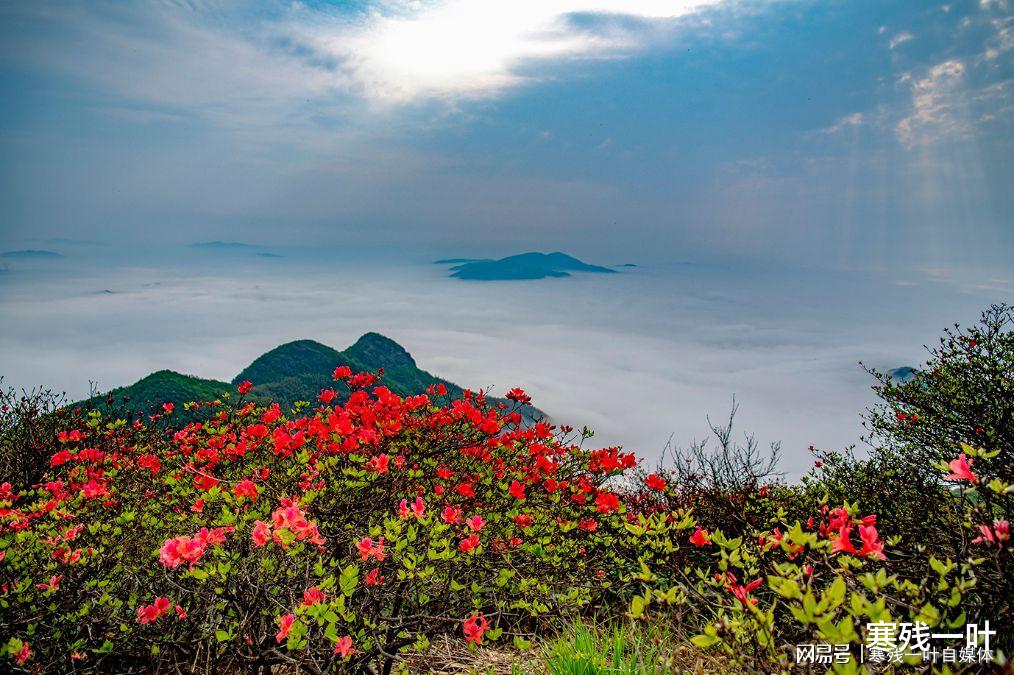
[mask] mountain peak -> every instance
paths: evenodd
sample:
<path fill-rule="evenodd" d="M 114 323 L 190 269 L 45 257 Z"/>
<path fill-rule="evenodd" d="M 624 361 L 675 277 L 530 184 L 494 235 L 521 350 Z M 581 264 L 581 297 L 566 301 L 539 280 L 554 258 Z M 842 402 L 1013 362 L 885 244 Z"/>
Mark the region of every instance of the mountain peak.
<path fill-rule="evenodd" d="M 415 361 L 403 347 L 393 340 L 376 332 L 368 332 L 361 336 L 345 353 L 373 369 L 382 368 L 390 368 L 394 366 L 410 366 L 415 367 Z"/>

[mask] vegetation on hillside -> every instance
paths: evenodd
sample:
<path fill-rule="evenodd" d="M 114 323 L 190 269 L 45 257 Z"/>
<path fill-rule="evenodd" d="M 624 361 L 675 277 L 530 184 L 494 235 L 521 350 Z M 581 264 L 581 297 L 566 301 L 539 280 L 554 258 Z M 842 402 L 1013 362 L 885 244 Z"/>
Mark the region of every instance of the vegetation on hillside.
<path fill-rule="evenodd" d="M 0 654 L 6 668 L 33 672 L 415 672 L 429 667 L 434 642 L 453 638 L 483 673 L 491 646 L 513 655 L 505 671 L 558 673 L 785 672 L 796 670 L 799 645 L 836 644 L 838 659 L 815 669 L 846 673 L 906 668 L 981 671 L 1002 666 L 1010 652 L 1011 514 L 1010 380 L 1013 375 L 1012 309 L 998 305 L 976 327 L 951 329 L 912 383 L 880 382 L 881 404 L 867 416 L 876 446 L 867 457 L 817 450 L 814 469 L 796 486 L 778 481 L 773 457 L 750 439 L 736 444 L 730 424 L 713 426 L 715 442 L 674 451 L 668 462 L 650 469 L 619 448 L 586 448 L 588 437 L 566 426 L 524 423 L 528 394 L 517 388 L 501 403 L 467 391 L 455 397 L 439 382 L 421 394 L 399 396 L 373 374 L 338 363 L 311 407 L 292 409 L 253 400 L 249 381 L 212 402 L 165 406 L 153 414 L 58 407 L 46 399 L 6 397 L 0 417 L 3 464 L 12 467 L 26 448 L 45 460 L 45 474 L 35 482 L 0 484 Z M 948 666 L 925 664 L 917 637 L 931 634 L 956 657 Z M 908 626 L 906 641 L 883 642 L 879 626 Z"/>

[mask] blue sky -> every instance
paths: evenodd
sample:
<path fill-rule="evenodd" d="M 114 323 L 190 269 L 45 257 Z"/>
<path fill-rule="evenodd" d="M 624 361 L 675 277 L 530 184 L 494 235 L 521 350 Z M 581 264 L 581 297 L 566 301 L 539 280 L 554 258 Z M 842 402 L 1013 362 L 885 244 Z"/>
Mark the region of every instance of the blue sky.
<path fill-rule="evenodd" d="M 0 10 L 0 247 L 21 248 L 53 236 L 146 246 L 214 239 L 286 244 L 411 248 L 422 255 L 503 254 L 532 249 L 562 249 L 594 259 L 740 260 L 858 268 L 1007 269 L 1014 254 L 1012 148 L 1014 23 L 1006 0 L 951 2 L 688 0 L 583 0 L 491 2 L 244 3 L 182 1 L 142 3 L 5 3 Z"/>

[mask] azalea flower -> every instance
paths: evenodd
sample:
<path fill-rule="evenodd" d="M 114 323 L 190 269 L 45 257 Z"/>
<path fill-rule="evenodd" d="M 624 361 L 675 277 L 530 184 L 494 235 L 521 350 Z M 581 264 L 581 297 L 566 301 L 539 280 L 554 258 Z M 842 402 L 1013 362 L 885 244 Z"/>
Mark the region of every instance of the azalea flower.
<path fill-rule="evenodd" d="M 43 583 L 35 584 L 35 587 L 44 590 L 50 591 L 54 591 L 58 589 L 59 582 L 62 580 L 63 576 L 61 575 L 50 576 L 50 579 L 48 583 Z"/>
<path fill-rule="evenodd" d="M 483 614 L 479 613 L 474 613 L 463 622 L 463 632 L 467 639 L 466 643 L 482 644 L 484 634 L 490 627 Z"/>
<path fill-rule="evenodd" d="M 252 532 L 252 538 L 257 547 L 263 547 L 271 537 L 271 529 L 269 525 L 262 521 L 256 520 Z"/>
<path fill-rule="evenodd" d="M 480 545 L 480 539 L 478 535 L 473 534 L 462 540 L 459 545 L 459 549 L 463 552 L 468 553 L 472 551 Z"/>
<path fill-rule="evenodd" d="M 607 492 L 599 492 L 595 500 L 596 508 L 599 513 L 609 513 L 618 509 L 620 505 L 619 499 L 615 494 Z"/>
<path fill-rule="evenodd" d="M 385 549 L 384 537 L 380 537 L 375 544 L 370 537 L 365 537 L 357 544 L 357 548 L 363 561 L 365 561 L 372 557 L 378 562 L 382 562 L 387 556 Z"/>
<path fill-rule="evenodd" d="M 337 640 L 335 644 L 333 653 L 340 655 L 343 659 L 347 659 L 353 654 L 359 651 L 353 648 L 353 639 L 349 636 L 344 636 Z"/>
<path fill-rule="evenodd" d="M 465 523 L 472 531 L 477 532 L 481 531 L 486 522 L 480 515 L 475 515 L 465 520 Z"/>
<path fill-rule="evenodd" d="M 279 629 L 276 635 L 276 643 L 280 643 L 287 638 L 288 635 L 295 620 L 295 615 L 291 613 L 278 618 Z"/>
<path fill-rule="evenodd" d="M 244 395 L 248 394 L 252 390 L 253 384 L 249 381 L 243 381 L 237 386 L 237 390 L 239 394 Z"/>
<path fill-rule="evenodd" d="M 667 487 L 667 482 L 663 479 L 655 474 L 650 474 L 645 480 L 645 485 L 652 490 L 662 491 Z"/>
<path fill-rule="evenodd" d="M 950 461 L 948 465 L 952 473 L 948 474 L 945 478 L 949 480 L 960 481 L 968 481 L 974 484 L 980 481 L 971 471 L 971 465 L 972 461 L 962 452 L 958 457 Z"/>
<path fill-rule="evenodd" d="M 448 524 L 456 524 L 462 521 L 461 520 L 462 512 L 460 508 L 449 506 L 441 512 L 441 520 Z"/>
<path fill-rule="evenodd" d="M 872 526 L 859 525 L 859 533 L 863 544 L 862 549 L 858 552 L 860 556 L 867 557 L 872 556 L 881 560 L 885 559 L 883 552 L 883 543 L 879 540 L 876 528 Z"/>
<path fill-rule="evenodd" d="M 28 642 L 24 642 L 21 648 L 15 656 L 15 661 L 18 665 L 22 665 L 30 659 L 33 653 Z"/>
<path fill-rule="evenodd" d="M 258 497 L 258 488 L 254 482 L 248 479 L 245 479 L 238 483 L 234 489 L 234 494 L 238 497 L 249 497 L 254 500 Z"/>
<path fill-rule="evenodd" d="M 702 547 L 711 544 L 710 534 L 699 526 L 697 526 L 696 530 L 689 540 L 695 547 Z"/>
<path fill-rule="evenodd" d="M 316 586 L 314 586 L 304 591 L 302 606 L 311 606 L 324 601 L 325 599 L 325 594 Z"/>
<path fill-rule="evenodd" d="M 162 597 L 158 597 L 151 605 L 143 606 L 138 608 L 137 615 L 138 620 L 141 625 L 153 622 L 165 615 L 172 606 L 168 598 Z"/>
<path fill-rule="evenodd" d="M 364 582 L 367 586 L 379 586 L 383 584 L 385 578 L 380 573 L 380 568 L 375 568 L 366 575 Z"/>
<path fill-rule="evenodd" d="M 517 480 L 513 480 L 509 488 L 508 492 L 516 499 L 521 500 L 525 500 L 526 498 L 524 485 Z"/>

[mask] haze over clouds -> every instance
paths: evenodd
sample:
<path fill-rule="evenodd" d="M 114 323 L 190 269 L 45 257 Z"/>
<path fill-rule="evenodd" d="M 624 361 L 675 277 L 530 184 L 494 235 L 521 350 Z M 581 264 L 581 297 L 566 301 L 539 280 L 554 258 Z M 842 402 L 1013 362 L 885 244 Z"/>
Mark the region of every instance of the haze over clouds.
<path fill-rule="evenodd" d="M 0 251 L 51 249 L 67 259 L 35 263 L 12 259 L 0 267 L 0 373 L 16 386 L 47 385 L 83 395 L 91 378 L 107 389 L 163 367 L 228 379 L 255 356 L 283 341 L 311 337 L 340 348 L 373 329 L 406 345 L 425 368 L 466 385 L 526 386 L 555 417 L 591 425 L 605 440 L 655 455 L 672 431 L 685 441 L 740 397 L 743 427 L 766 440 L 782 439 L 798 471 L 809 442 L 834 447 L 858 440 L 857 416 L 871 395 L 857 360 L 885 368 L 919 363 L 921 347 L 952 321 L 971 321 L 989 302 L 1012 299 L 1014 30 L 1009 2 L 664 0 L 265 2 L 203 0 L 6 3 L 0 11 Z M 530 250 L 561 250 L 598 264 L 639 263 L 623 274 L 512 285 L 458 283 L 428 261 L 456 256 L 499 257 Z M 252 243 L 262 255 L 191 248 L 197 242 Z"/>

